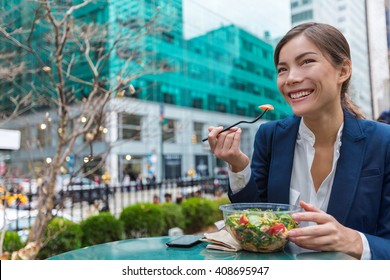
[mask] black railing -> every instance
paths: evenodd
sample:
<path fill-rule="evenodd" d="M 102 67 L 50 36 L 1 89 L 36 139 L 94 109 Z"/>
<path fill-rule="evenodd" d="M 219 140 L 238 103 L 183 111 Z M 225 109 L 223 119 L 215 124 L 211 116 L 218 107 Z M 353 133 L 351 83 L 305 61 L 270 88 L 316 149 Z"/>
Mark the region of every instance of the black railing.
<path fill-rule="evenodd" d="M 181 203 L 182 200 L 191 197 L 198 196 L 212 199 L 222 196 L 226 196 L 228 188 L 228 177 L 208 178 L 197 179 L 178 179 L 166 180 L 162 182 L 152 182 L 142 183 L 130 182 L 130 184 L 113 186 L 106 184 L 99 184 L 87 185 L 83 184 L 66 186 L 56 193 L 54 201 L 55 208 L 53 211 L 53 215 L 63 216 L 76 222 L 83 220 L 92 215 L 104 211 L 108 211 L 118 217 L 122 209 L 130 205 L 141 202 L 162 203 L 167 199 L 171 199 L 172 202 Z M 23 199 L 16 200 L 13 204 L 7 206 L 7 212 L 13 212 L 13 215 L 7 215 L 9 220 L 12 225 L 10 230 L 17 230 L 24 229 L 33 223 L 37 212 L 36 208 L 37 204 L 39 189 L 34 187 L 30 184 L 29 188 L 8 190 L 11 194 L 17 192 Z"/>

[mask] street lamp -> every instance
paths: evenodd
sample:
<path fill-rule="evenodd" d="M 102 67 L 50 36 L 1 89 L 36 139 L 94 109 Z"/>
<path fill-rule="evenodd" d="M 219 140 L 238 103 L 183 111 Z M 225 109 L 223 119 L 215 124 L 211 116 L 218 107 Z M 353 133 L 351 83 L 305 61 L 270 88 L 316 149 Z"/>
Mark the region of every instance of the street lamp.
<path fill-rule="evenodd" d="M 160 145 L 161 169 L 161 180 L 162 182 L 165 178 L 164 157 L 164 144 L 163 146 L 164 138 L 164 131 L 163 129 L 165 117 L 164 114 L 164 103 L 161 102 L 160 105 L 160 128 L 161 134 Z"/>

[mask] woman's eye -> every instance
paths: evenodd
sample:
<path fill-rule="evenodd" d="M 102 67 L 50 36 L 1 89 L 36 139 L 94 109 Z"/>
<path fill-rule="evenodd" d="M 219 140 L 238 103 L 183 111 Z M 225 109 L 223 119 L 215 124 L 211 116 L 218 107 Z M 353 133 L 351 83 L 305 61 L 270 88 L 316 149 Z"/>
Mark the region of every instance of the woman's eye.
<path fill-rule="evenodd" d="M 281 73 L 286 71 L 286 68 L 278 68 L 277 71 L 277 73 Z"/>
<path fill-rule="evenodd" d="M 304 62 L 301 64 L 308 64 L 312 62 L 314 62 L 314 60 L 310 59 L 306 59 L 302 61 Z"/>

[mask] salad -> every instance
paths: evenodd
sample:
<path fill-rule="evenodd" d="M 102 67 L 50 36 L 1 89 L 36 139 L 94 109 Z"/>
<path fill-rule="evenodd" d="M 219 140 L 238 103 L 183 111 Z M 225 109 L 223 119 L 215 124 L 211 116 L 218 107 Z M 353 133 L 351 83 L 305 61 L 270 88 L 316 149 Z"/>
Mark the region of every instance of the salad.
<path fill-rule="evenodd" d="M 272 252 L 281 250 L 288 241 L 288 231 L 294 228 L 298 227 L 298 225 L 292 218 L 291 213 L 276 212 L 276 213 L 271 210 L 262 211 L 254 208 L 245 210 L 239 213 L 233 213 L 225 217 L 225 221 L 227 229 L 230 233 L 241 245 L 243 249 L 255 252 Z"/>

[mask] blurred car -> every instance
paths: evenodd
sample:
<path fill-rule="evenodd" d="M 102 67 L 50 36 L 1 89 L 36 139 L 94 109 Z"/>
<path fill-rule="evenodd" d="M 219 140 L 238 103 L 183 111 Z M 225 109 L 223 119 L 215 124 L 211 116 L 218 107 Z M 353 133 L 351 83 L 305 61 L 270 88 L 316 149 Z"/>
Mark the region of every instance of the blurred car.
<path fill-rule="evenodd" d="M 13 178 L 6 182 L 8 190 L 11 191 L 17 192 L 21 192 L 24 194 L 37 194 L 38 189 L 38 185 L 36 180 L 35 179 L 23 178 Z"/>
<path fill-rule="evenodd" d="M 31 192 L 37 192 L 37 188 L 35 182 L 33 183 L 27 179 L 22 179 L 14 178 L 12 179 L 3 180 L 0 183 L 0 195 L 1 193 L 0 199 L 1 203 L 6 206 L 11 208 L 15 208 L 22 209 L 26 210 L 34 208 L 36 205 L 36 200 L 33 199 L 36 195 Z"/>
<path fill-rule="evenodd" d="M 105 186 L 97 183 L 87 178 L 82 177 L 58 176 L 56 183 L 56 202 L 58 203 L 66 198 L 70 198 L 73 203 L 85 201 L 92 205 L 95 201 L 104 200 L 106 193 Z"/>

